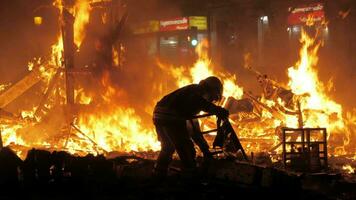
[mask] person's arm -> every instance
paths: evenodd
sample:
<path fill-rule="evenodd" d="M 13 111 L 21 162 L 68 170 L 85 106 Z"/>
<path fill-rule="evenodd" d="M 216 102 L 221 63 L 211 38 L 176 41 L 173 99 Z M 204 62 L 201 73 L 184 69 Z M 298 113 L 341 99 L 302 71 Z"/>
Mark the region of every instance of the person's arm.
<path fill-rule="evenodd" d="M 199 104 L 202 105 L 202 110 L 211 114 L 213 114 L 220 118 L 227 118 L 229 115 L 229 111 L 224 108 L 220 106 L 216 106 L 216 105 L 208 101 L 201 97 L 199 99 Z"/>

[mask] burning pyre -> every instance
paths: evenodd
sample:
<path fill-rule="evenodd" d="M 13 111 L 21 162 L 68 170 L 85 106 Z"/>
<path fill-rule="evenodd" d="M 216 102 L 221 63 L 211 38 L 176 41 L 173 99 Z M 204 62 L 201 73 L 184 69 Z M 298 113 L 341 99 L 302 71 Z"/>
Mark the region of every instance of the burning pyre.
<path fill-rule="evenodd" d="M 224 99 L 221 105 L 226 106 L 231 99 L 246 99 L 254 107 L 252 111 L 231 113 L 231 121 L 244 147 L 247 152 L 264 152 L 272 154 L 280 153 L 280 127 L 325 127 L 328 131 L 329 154 L 337 156 L 342 155 L 347 155 L 355 161 L 355 148 L 352 144 L 356 138 L 356 112 L 345 112 L 340 104 L 332 100 L 329 96 L 331 84 L 326 85 L 319 80 L 317 70 L 318 58 L 317 54 L 322 42 L 303 31 L 301 37 L 300 59 L 295 66 L 288 68 L 289 83 L 285 84 L 278 83 L 247 66 L 250 70 L 255 72 L 264 90 L 264 94 L 257 96 L 244 90 L 241 86 L 237 84 L 237 76 L 226 72 L 223 68 L 214 66 L 207 54 L 209 46 L 208 41 L 201 41 L 196 50 L 199 57 L 193 66 L 174 66 L 157 61 L 157 70 L 166 78 L 154 80 L 151 84 L 152 92 L 150 97 L 151 101 L 143 102 L 144 106 L 137 109 L 130 102 L 129 91 L 113 83 L 109 70 L 104 69 L 99 78 L 95 76 L 96 88 L 87 90 L 85 84 L 75 89 L 75 100 L 81 105 L 75 116 L 68 121 L 69 112 L 66 107 L 65 82 L 65 70 L 63 64 L 63 41 L 62 34 L 58 35 L 58 42 L 52 46 L 52 53 L 50 58 L 37 58 L 29 63 L 29 69 L 38 80 L 42 81 L 42 92 L 38 98 L 47 97 L 28 111 L 22 111 L 21 116 L 15 119 L 4 119 L 1 123 L 1 132 L 4 145 L 10 145 L 21 157 L 25 156 L 27 150 L 32 147 L 54 150 L 64 150 L 71 153 L 84 154 L 90 153 L 97 154 L 107 153 L 112 151 L 123 152 L 158 151 L 160 147 L 155 135 L 152 123 L 142 118 L 149 119 L 155 102 L 164 94 L 174 89 L 190 83 L 196 83 L 212 74 L 222 78 L 224 85 Z M 67 8 L 75 18 L 74 25 L 74 37 L 75 45 L 79 48 L 84 37 L 91 9 L 90 4 L 95 1 L 79 0 L 73 7 Z M 58 0 L 53 4 L 62 12 L 64 8 L 62 1 Z M 346 165 L 342 168 L 350 173 L 354 171 L 351 165 Z M 0 87 L 2 91 L 11 86 L 7 84 Z M 202 121 L 204 128 L 209 128 L 209 123 Z"/>

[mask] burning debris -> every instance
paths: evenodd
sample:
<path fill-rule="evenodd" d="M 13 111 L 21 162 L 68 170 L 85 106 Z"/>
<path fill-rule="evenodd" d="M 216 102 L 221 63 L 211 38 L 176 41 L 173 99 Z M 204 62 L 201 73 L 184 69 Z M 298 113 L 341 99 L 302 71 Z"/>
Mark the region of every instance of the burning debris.
<path fill-rule="evenodd" d="M 110 71 L 105 69 L 97 81 L 97 77 L 90 78 L 100 86 L 92 91 L 88 91 L 81 86 L 70 93 L 75 73 L 85 73 L 82 69 L 70 72 L 70 58 L 64 54 L 74 50 L 62 48 L 66 46 L 72 19 L 73 31 L 73 41 L 78 49 L 85 35 L 85 28 L 89 21 L 90 12 L 96 6 L 88 1 L 78 1 L 73 5 L 63 5 L 62 1 L 57 1 L 53 4 L 61 11 L 62 29 L 63 34 L 59 35 L 58 43 L 52 46 L 52 55 L 49 60 L 39 59 L 29 63 L 30 74 L 1 94 L 2 108 L 18 97 L 35 84 L 42 80 L 46 86 L 40 105 L 33 108 L 31 112 L 22 112 L 22 117 L 32 120 L 21 125 L 11 126 L 4 126 L 2 132 L 4 145 L 11 143 L 30 147 L 39 145 L 44 147 L 57 148 L 69 151 L 73 153 L 77 150 L 90 153 L 101 153 L 113 151 L 137 151 L 158 150 L 158 145 L 151 126 L 143 127 L 142 121 L 134 109 L 127 105 L 127 92 L 117 86 L 111 79 Z M 331 153 L 344 154 L 348 151 L 351 134 L 340 105 L 329 99 L 325 86 L 318 79 L 317 74 L 314 68 L 317 64 L 317 53 L 321 43 L 315 38 L 311 38 L 306 32 L 302 32 L 301 42 L 303 46 L 300 52 L 300 60 L 295 67 L 288 68 L 289 83 L 284 85 L 257 71 L 247 64 L 245 67 L 256 75 L 257 79 L 263 90 L 263 94 L 259 96 L 248 92 L 244 92 L 242 87 L 236 84 L 236 76 L 213 67 L 207 53 L 208 41 L 203 41 L 196 48 L 198 59 L 192 68 L 182 66 L 177 68 L 173 66 L 168 67 L 161 63 L 157 63 L 163 73 L 175 80 L 178 87 L 191 83 L 195 83 L 207 76 L 216 75 L 224 78 L 224 95 L 225 99 L 221 104 L 230 110 L 232 123 L 244 143 L 247 152 L 281 152 L 281 127 L 299 128 L 308 127 L 326 127 L 329 133 L 328 137 Z M 44 119 L 56 107 L 64 119 L 57 119 L 59 125 L 52 131 L 65 130 L 73 133 L 65 134 L 54 143 L 47 143 L 52 140 L 48 138 L 31 142 L 18 135 L 24 128 L 31 132 L 35 131 L 24 127 L 43 123 Z M 73 122 L 68 124 L 68 112 L 57 106 L 63 107 L 67 102 L 71 102 L 70 98 L 88 105 L 86 109 L 80 109 Z M 147 105 L 148 110 L 151 114 L 152 105 Z M 206 127 L 206 122 L 200 123 Z M 273 149 L 266 149 L 272 145 Z M 127 15 L 122 15 L 122 20 Z M 66 37 L 64 41 L 62 35 Z M 50 137 L 51 133 L 46 133 Z"/>
<path fill-rule="evenodd" d="M 261 95 L 244 90 L 242 82 L 238 84 L 238 75 L 233 74 L 212 62 L 208 54 L 210 43 L 206 40 L 200 41 L 195 50 L 197 58 L 193 66 L 175 66 L 157 59 L 152 73 L 147 75 L 147 80 L 133 80 L 147 83 L 146 87 L 150 88 L 149 95 L 140 94 L 145 101 L 140 101 L 140 106 L 135 105 L 132 93 L 139 93 L 134 86 L 124 86 L 116 79 L 124 75 L 122 54 L 125 49 L 120 40 L 128 15 L 125 7 L 115 1 L 100 1 L 78 0 L 71 4 L 66 1 L 56 0 L 53 4 L 59 11 L 60 32 L 57 43 L 53 45 L 49 57 L 34 58 L 28 65 L 29 73 L 18 82 L 0 85 L 0 147 L 2 155 L 11 161 L 9 180 L 17 183 L 19 173 L 25 177 L 20 181 L 45 185 L 55 182 L 74 184 L 85 177 L 93 178 L 94 182 L 112 182 L 111 176 L 118 178 L 127 178 L 148 177 L 160 147 L 151 121 L 154 103 L 162 94 L 191 83 L 197 83 L 208 76 L 216 76 L 222 78 L 224 86 L 223 100 L 218 104 L 230 111 L 229 120 L 220 127 L 216 127 L 216 117 L 206 116 L 192 123 L 200 133 L 203 133 L 216 157 L 205 171 L 212 177 L 252 185 L 274 187 L 284 181 L 308 189 L 316 179 L 328 178 L 328 188 L 333 180 L 339 180 L 338 173 L 354 178 L 356 165 L 355 145 L 356 111 L 348 112 L 329 95 L 332 83 L 327 85 L 320 81 L 318 75 L 318 52 L 323 44 L 318 35 L 312 36 L 306 31 L 302 30 L 300 39 L 301 45 L 299 61 L 287 71 L 288 83 L 279 82 L 253 68 L 247 55 L 245 62 L 245 69 L 254 74 L 262 90 Z M 74 58 L 79 57 L 85 41 L 94 31 L 90 29 L 92 13 L 101 11 L 98 23 L 107 29 L 95 35 L 94 49 L 96 57 L 81 67 Z M 36 85 L 40 85 L 40 95 L 31 96 L 32 107 L 17 114 L 6 111 L 6 107 Z M 319 176 L 314 174 L 303 177 L 300 172 L 320 172 Z M 286 133 L 291 131 L 301 133 L 290 136 Z M 21 172 L 17 172 L 14 168 L 19 168 Z M 108 18 L 110 12 L 115 14 Z M 301 181 L 306 184 L 298 185 Z"/>

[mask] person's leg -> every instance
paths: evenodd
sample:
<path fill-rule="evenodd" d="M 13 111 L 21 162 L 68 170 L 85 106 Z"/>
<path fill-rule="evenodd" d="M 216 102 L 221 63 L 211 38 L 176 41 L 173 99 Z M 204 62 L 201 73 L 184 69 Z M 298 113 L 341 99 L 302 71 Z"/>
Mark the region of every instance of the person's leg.
<path fill-rule="evenodd" d="M 182 174 L 185 176 L 194 176 L 196 173 L 196 164 L 195 157 L 196 151 L 195 153 L 194 145 L 191 139 L 189 134 L 185 123 L 181 124 L 178 124 L 171 128 L 170 126 L 170 131 L 168 132 L 172 142 L 174 145 L 177 152 L 182 163 Z"/>
<path fill-rule="evenodd" d="M 158 138 L 161 143 L 161 150 L 157 159 L 154 170 L 154 174 L 152 175 L 156 176 L 163 177 L 167 175 L 169 164 L 170 164 L 172 160 L 172 156 L 175 150 L 174 144 L 172 142 L 167 132 L 167 128 L 163 126 L 157 125 L 156 126 L 156 130 L 158 137 Z"/>

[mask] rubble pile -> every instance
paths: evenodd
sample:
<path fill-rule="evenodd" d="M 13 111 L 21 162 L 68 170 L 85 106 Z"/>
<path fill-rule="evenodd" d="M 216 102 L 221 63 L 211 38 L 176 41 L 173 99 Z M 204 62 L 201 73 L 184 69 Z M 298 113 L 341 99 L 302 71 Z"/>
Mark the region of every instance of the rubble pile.
<path fill-rule="evenodd" d="M 183 178 L 177 169 L 180 165 L 179 160 L 174 160 L 172 169 L 166 179 L 156 179 L 150 175 L 154 165 L 154 160 L 146 159 L 131 155 L 124 155 L 106 159 L 103 155 L 94 156 L 90 154 L 84 157 L 77 157 L 65 152 L 48 151 L 35 149 L 29 151 L 25 160 L 19 159 L 14 152 L 7 148 L 3 148 L 0 153 L 0 186 L 4 191 L 0 196 L 6 198 L 24 194 L 44 197 L 48 199 L 56 198 L 54 194 L 61 197 L 88 196 L 139 199 L 145 198 L 162 199 L 180 199 L 187 195 L 201 199 L 207 199 L 218 198 L 222 199 L 237 195 L 248 195 L 252 197 L 265 196 L 269 197 L 282 198 L 286 195 L 295 194 L 290 197 L 294 199 L 354 199 L 356 195 L 354 189 L 356 185 L 356 174 L 350 175 L 348 179 L 338 173 L 317 173 L 311 174 L 288 171 L 264 164 L 254 164 L 234 159 L 223 158 L 205 161 L 201 158 L 197 159 L 199 166 L 198 175 L 190 179 Z"/>

